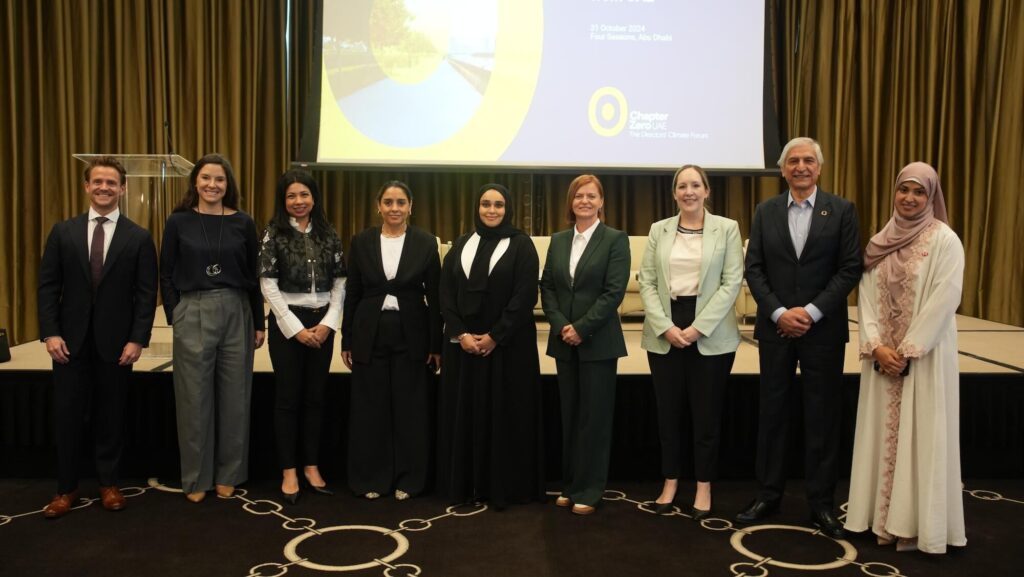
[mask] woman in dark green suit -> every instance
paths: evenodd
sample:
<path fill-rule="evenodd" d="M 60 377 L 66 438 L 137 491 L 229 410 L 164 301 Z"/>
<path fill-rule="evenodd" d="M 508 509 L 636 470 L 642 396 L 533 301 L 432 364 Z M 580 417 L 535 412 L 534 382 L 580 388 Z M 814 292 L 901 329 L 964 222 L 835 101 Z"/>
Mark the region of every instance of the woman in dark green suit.
<path fill-rule="evenodd" d="M 563 488 L 555 504 L 562 507 L 572 506 L 572 512 L 581 515 L 593 513 L 604 492 L 607 476 L 614 408 L 617 360 L 627 354 L 617 310 L 626 289 L 630 268 L 628 235 L 602 224 L 604 196 L 600 181 L 594 175 L 580 175 L 569 185 L 566 204 L 568 221 L 575 226 L 552 236 L 540 284 L 542 305 L 551 327 L 546 354 L 555 358 L 560 392 L 563 438 Z"/>

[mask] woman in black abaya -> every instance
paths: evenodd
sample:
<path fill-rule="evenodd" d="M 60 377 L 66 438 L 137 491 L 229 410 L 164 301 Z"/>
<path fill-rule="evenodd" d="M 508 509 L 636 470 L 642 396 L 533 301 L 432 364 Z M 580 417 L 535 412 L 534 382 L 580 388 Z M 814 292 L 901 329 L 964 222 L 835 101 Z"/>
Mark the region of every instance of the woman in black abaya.
<path fill-rule="evenodd" d="M 459 237 L 443 264 L 440 289 L 446 340 L 439 404 L 438 491 L 454 503 L 474 501 L 487 502 L 499 509 L 507 505 L 543 499 L 539 362 L 533 309 L 538 298 L 539 257 L 531 239 L 512 225 L 513 208 L 509 192 L 502 184 L 487 184 L 478 192 L 474 215 L 475 231 Z"/>

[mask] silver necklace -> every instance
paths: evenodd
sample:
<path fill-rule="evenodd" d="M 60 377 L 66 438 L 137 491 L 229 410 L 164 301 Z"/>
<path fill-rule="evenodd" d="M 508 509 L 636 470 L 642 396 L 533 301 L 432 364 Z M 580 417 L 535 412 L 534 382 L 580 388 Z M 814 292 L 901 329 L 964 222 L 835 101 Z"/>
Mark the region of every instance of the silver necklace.
<path fill-rule="evenodd" d="M 217 276 L 222 273 L 222 268 L 218 261 L 220 261 L 223 231 L 224 226 L 223 221 L 223 217 L 225 213 L 225 209 L 222 203 L 222 208 L 220 226 L 220 231 L 218 237 L 217 256 L 213 263 L 207 266 L 205 270 L 207 276 L 212 278 Z M 199 219 L 209 253 L 212 257 L 212 249 L 205 226 L 202 218 L 203 214 L 198 208 L 196 210 L 200 217 Z"/>

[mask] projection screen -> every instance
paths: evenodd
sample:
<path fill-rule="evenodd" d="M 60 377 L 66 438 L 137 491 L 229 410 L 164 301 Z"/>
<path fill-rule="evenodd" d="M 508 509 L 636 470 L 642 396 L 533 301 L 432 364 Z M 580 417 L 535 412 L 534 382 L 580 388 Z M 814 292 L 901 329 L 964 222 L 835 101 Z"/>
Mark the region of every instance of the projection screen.
<path fill-rule="evenodd" d="M 774 117 L 766 119 L 764 0 L 545 0 L 323 0 L 321 72 L 315 154 L 304 145 L 304 159 L 318 164 L 375 167 L 394 166 L 559 169 L 667 169 L 693 162 L 712 169 L 764 170 L 767 139 L 769 155 L 778 147 Z"/>

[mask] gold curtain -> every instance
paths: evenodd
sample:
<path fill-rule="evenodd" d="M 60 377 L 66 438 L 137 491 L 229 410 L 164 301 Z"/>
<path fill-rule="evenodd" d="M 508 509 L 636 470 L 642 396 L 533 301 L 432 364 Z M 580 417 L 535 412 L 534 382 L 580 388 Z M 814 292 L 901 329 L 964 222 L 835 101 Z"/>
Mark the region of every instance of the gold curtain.
<path fill-rule="evenodd" d="M 1024 57 L 1024 4 L 1016 0 L 957 1 L 943 0 L 792 2 L 773 0 L 779 23 L 779 53 L 775 61 L 783 79 L 780 122 L 789 135 L 811 135 L 821 142 L 826 158 L 821 185 L 858 203 L 864 242 L 890 219 L 895 176 L 904 165 L 919 160 L 933 164 L 941 177 L 952 227 L 965 244 L 966 265 L 961 313 L 1024 327 L 1024 260 L 1017 251 L 1024 245 L 1024 205 L 1017 196 L 1024 174 L 1024 76 L 1019 73 Z"/>
<path fill-rule="evenodd" d="M 268 1 L 132 0 L 11 0 L 0 4 L 3 52 L 0 61 L 0 176 L 6 209 L 0 216 L 0 319 L 17 344 L 37 337 L 35 290 L 41 249 L 52 224 L 87 209 L 75 152 L 168 153 L 163 122 L 167 121 L 176 152 L 191 159 L 216 151 L 232 160 L 243 192 L 243 207 L 260 225 L 271 217 L 273 183 L 297 152 L 310 76 L 319 73 L 312 61 L 316 2 L 290 0 L 292 52 L 286 61 L 284 44 L 287 3 Z M 964 241 L 968 262 L 961 313 L 1024 326 L 1024 261 L 1014 249 L 1024 245 L 1024 207 L 1015 194 L 1024 178 L 1024 77 L 1015 73 L 1024 59 L 1024 10 L 1018 0 L 833 2 L 768 0 L 768 35 L 775 102 L 783 139 L 804 134 L 820 140 L 827 160 L 820 185 L 858 203 L 864 241 L 890 218 L 894 175 L 906 163 L 920 159 L 935 165 L 943 181 L 952 225 Z M 345 239 L 377 220 L 374 198 L 378 187 L 390 177 L 408 181 L 415 193 L 413 222 L 449 241 L 471 228 L 472 198 L 480 185 L 493 180 L 508 185 L 517 198 L 517 224 L 535 235 L 564 229 L 564 192 L 573 175 L 562 174 L 317 171 L 330 218 Z M 607 222 L 632 234 L 645 234 L 651 222 L 674 213 L 667 176 L 602 176 L 606 191 Z M 738 220 L 746 233 L 756 203 L 785 189 L 778 177 L 713 177 L 711 210 Z M 163 220 L 186 186 L 180 178 L 159 195 L 144 223 L 159 241 Z M 715 90 L 715 78 L 705 78 L 703 89 Z"/>
<path fill-rule="evenodd" d="M 0 326 L 9 327 L 14 343 L 37 338 L 36 299 L 37 269 L 45 239 L 53 224 L 88 209 L 82 188 L 81 163 L 70 156 L 80 152 L 145 154 L 169 152 L 163 123 L 167 121 L 175 152 L 193 160 L 208 152 L 220 152 L 232 161 L 243 193 L 242 209 L 264 221 L 274 205 L 267 188 L 288 160 L 288 130 L 285 117 L 284 40 L 285 5 L 276 1 L 235 0 L 220 2 L 168 0 L 13 0 L 0 3 L 0 27 L 3 45 L 0 74 L 5 89 L 0 92 L 0 178 L 5 184 L 0 243 Z M 151 230 L 158 244 L 166 215 L 184 192 L 188 179 L 172 179 L 155 200 L 142 224 Z"/>

